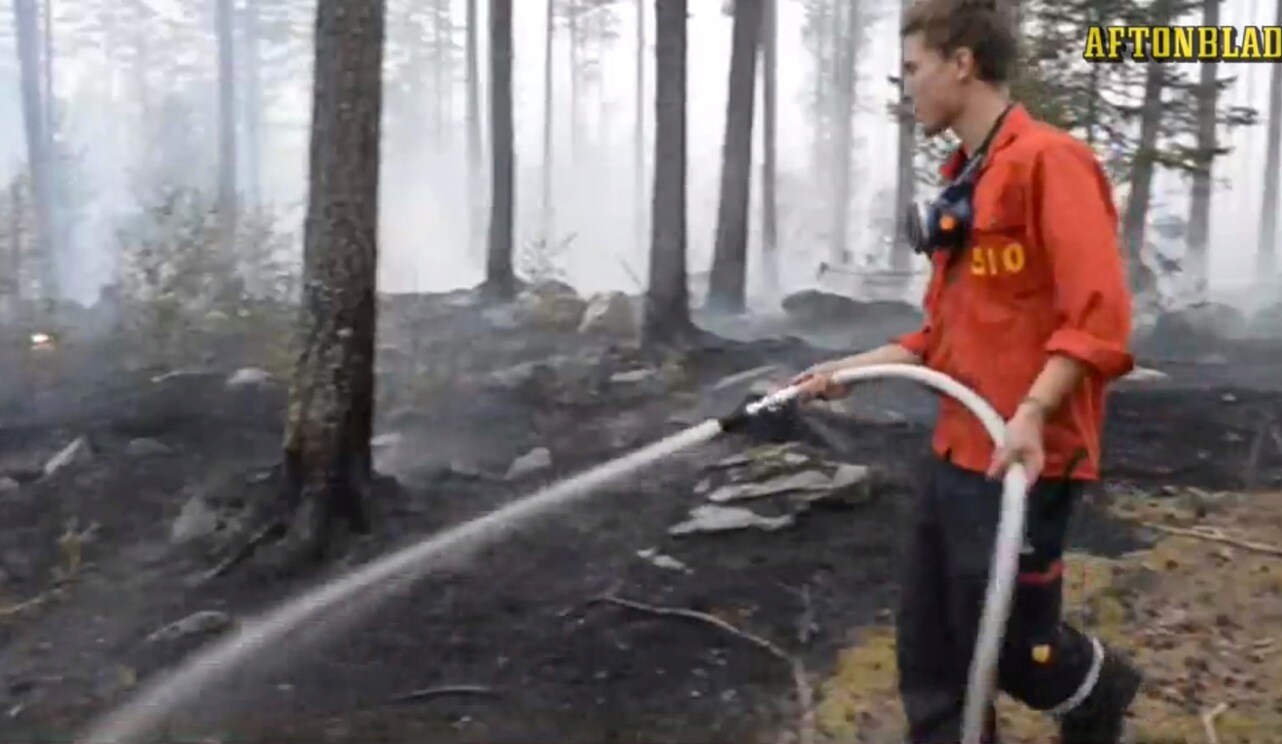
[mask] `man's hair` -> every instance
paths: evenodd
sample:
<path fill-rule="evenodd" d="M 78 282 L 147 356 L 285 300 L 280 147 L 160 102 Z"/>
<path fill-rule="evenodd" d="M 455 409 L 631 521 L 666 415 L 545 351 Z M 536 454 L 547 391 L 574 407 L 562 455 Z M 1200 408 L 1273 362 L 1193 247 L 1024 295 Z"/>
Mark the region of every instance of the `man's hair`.
<path fill-rule="evenodd" d="M 979 79 L 994 84 L 1009 83 L 1017 60 L 1017 38 L 1011 13 L 1002 0 L 916 0 L 905 13 L 901 33 L 904 38 L 920 32 L 927 47 L 946 56 L 961 48 L 968 48 L 973 55 Z"/>

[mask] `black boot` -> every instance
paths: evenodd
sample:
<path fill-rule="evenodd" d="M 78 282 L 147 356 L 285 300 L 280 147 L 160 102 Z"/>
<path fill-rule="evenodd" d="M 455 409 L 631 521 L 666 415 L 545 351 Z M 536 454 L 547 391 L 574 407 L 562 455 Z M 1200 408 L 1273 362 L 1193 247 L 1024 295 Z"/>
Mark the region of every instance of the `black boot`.
<path fill-rule="evenodd" d="M 1061 744 L 1124 744 L 1124 736 L 1127 710 L 1138 693 L 1142 680 L 1140 672 L 1112 650 L 1107 650 L 1104 656 L 1098 680 L 1094 688 L 1081 704 L 1060 718 Z"/>

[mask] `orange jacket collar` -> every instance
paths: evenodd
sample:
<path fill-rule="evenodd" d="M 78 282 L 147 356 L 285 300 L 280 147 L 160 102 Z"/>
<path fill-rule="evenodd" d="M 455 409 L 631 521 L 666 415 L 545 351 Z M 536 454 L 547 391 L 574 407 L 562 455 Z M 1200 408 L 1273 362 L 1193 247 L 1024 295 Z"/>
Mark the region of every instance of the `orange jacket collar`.
<path fill-rule="evenodd" d="M 1002 123 L 989 148 L 990 153 L 997 151 L 1012 141 L 1031 124 L 1032 118 L 1021 104 L 1015 103 Z M 946 158 L 940 169 L 941 175 L 946 179 L 951 180 L 959 174 L 967 159 L 965 154 L 959 146 Z"/>

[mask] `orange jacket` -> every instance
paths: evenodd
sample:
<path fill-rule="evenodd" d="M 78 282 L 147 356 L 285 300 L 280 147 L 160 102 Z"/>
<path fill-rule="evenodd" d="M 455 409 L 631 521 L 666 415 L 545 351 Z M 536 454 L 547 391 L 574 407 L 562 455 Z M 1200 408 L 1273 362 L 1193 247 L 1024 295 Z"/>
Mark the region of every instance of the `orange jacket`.
<path fill-rule="evenodd" d="M 925 321 L 921 329 L 895 340 L 922 358 L 927 366 L 951 376 L 978 392 L 1007 420 L 1025 396 L 1051 354 L 1064 354 L 1086 364 L 1089 374 L 1045 423 L 1046 477 L 1098 478 L 1105 384 L 1133 369 L 1134 360 L 1127 347 L 1131 330 L 1131 299 L 1118 239 L 1118 221 L 1108 181 L 1091 149 L 1066 133 L 1033 119 L 1018 105 L 1008 115 L 993 140 L 975 190 L 974 229 L 970 246 L 959 256 L 937 251 L 925 300 Z M 994 445 L 978 420 L 963 406 L 944 396 L 931 446 L 959 467 L 982 472 L 990 465 Z M 955 176 L 963 157 L 958 152 L 943 167 L 945 177 Z M 1080 452 L 1084 456 L 1068 474 L 1068 467 Z"/>

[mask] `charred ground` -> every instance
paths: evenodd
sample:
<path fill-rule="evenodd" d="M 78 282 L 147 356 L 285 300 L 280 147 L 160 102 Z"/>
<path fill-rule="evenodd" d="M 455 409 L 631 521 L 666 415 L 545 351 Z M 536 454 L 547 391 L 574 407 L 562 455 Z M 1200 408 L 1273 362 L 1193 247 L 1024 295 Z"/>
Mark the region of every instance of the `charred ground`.
<path fill-rule="evenodd" d="M 772 742 L 799 728 L 795 681 L 785 661 L 701 619 L 663 616 L 603 600 L 608 597 L 705 613 L 769 641 L 804 665 L 821 714 L 845 693 L 821 681 L 840 672 L 841 651 L 886 625 L 895 596 L 898 532 L 924 452 L 932 399 L 900 384 L 861 389 L 844 412 L 806 413 L 791 447 L 730 437 L 675 459 L 574 507 L 517 529 L 503 542 L 441 570 L 338 636 L 291 644 L 201 699 L 172 734 L 211 732 L 223 741 L 464 742 Z M 272 374 L 235 372 L 252 361 L 219 351 L 204 370 L 137 369 L 92 344 L 67 341 L 57 361 L 26 358 L 25 387 L 0 416 L 0 565 L 5 606 L 0 630 L 1 740 L 58 742 L 126 696 L 140 682 L 247 616 L 324 576 L 282 576 L 272 569 L 269 548 L 217 579 L 201 579 L 254 529 L 254 506 L 274 492 L 285 392 Z M 742 343 L 716 339 L 663 359 L 644 358 L 631 347 L 617 308 L 580 333 L 581 303 L 547 297 L 504 308 L 483 308 L 468 293 L 388 300 L 383 308 L 377 465 L 386 477 L 375 491 L 373 536 L 344 539 L 326 575 L 505 503 L 556 477 L 604 460 L 740 403 L 752 386 L 833 354 L 793 338 Z M 1122 384 L 1112 398 L 1105 480 L 1073 531 L 1077 551 L 1112 559 L 1146 547 L 1156 536 L 1115 514 L 1121 507 L 1166 502 L 1205 517 L 1235 503 L 1208 495 L 1282 483 L 1282 452 L 1269 441 L 1270 416 L 1282 415 L 1282 394 L 1268 389 L 1282 367 L 1282 351 L 1266 345 L 1222 344 L 1161 361 L 1170 378 Z M 668 530 L 733 488 L 805 472 L 833 474 L 842 463 L 873 466 L 855 483 L 769 494 L 744 502 L 765 522 L 735 530 L 673 535 Z M 837 346 L 866 346 L 912 318 L 877 316 L 863 335 L 840 339 Z M 841 726 L 819 714 L 814 730 L 839 734 Z M 49 459 L 62 451 L 66 465 L 44 472 Z M 855 726 L 868 742 L 878 726 Z"/>

